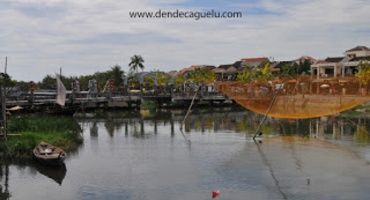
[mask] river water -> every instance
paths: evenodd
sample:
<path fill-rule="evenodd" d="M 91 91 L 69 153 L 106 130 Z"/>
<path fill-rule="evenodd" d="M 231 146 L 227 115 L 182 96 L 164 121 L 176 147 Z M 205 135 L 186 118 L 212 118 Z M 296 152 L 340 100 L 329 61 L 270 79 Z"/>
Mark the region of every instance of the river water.
<path fill-rule="evenodd" d="M 0 183 L 0 199 L 27 199 L 74 199 L 93 200 L 97 199 L 148 200 L 211 200 L 211 191 L 220 190 L 221 194 L 218 199 L 240 200 L 251 199 L 370 199 L 370 145 L 369 128 L 370 120 L 339 117 L 333 117 L 309 120 L 291 121 L 269 119 L 262 129 L 264 134 L 256 144 L 251 137 L 261 117 L 247 111 L 236 109 L 221 109 L 219 110 L 197 110 L 191 114 L 185 125 L 184 134 L 180 132 L 179 127 L 184 115 L 183 111 L 160 112 L 152 116 L 141 117 L 135 112 L 116 112 L 89 114 L 76 118 L 83 129 L 84 144 L 76 152 L 69 154 L 65 168 L 54 170 L 32 163 L 27 165 L 1 164 Z"/>

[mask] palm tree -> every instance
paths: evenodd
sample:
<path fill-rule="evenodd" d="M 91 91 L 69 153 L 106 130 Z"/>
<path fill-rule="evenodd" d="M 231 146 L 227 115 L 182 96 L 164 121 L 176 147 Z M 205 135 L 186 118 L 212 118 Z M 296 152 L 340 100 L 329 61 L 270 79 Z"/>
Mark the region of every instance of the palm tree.
<path fill-rule="evenodd" d="M 143 62 L 144 64 L 144 59 L 139 55 L 135 55 L 131 57 L 131 62 L 129 63 L 130 69 L 130 71 L 137 73 L 138 69 L 144 70 L 145 66 L 144 68 Z"/>

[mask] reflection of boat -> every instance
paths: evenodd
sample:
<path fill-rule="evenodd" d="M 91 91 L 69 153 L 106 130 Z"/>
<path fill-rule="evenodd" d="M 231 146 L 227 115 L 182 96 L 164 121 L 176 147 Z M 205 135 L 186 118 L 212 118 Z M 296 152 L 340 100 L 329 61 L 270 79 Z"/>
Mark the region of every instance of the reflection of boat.
<path fill-rule="evenodd" d="M 51 168 L 47 166 L 43 165 L 39 163 L 35 163 L 34 167 L 39 173 L 44 175 L 52 179 L 60 185 L 61 185 L 65 177 L 67 169 L 64 163 L 58 167 L 56 168 Z"/>
<path fill-rule="evenodd" d="M 44 142 L 42 142 L 34 148 L 33 153 L 35 159 L 41 163 L 52 166 L 60 166 L 65 163 L 63 163 L 66 156 L 66 153 L 62 149 L 46 143 Z"/>

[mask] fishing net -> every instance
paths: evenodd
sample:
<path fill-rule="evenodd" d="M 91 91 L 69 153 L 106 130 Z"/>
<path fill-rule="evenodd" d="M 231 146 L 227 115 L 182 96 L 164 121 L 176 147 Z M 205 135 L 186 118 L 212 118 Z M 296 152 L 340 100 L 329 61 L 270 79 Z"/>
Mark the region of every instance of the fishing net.
<path fill-rule="evenodd" d="M 296 119 L 314 118 L 329 115 L 333 115 L 353 108 L 370 101 L 370 91 L 369 84 L 364 84 L 354 77 L 349 77 L 318 79 L 307 77 L 301 77 L 297 78 L 282 78 L 272 81 L 256 81 L 249 83 L 244 83 L 235 81 L 223 82 L 219 82 L 215 85 L 219 91 L 245 108 L 254 112 L 261 114 L 266 114 L 269 116 L 277 118 Z M 273 95 L 277 95 L 275 99 Z"/>

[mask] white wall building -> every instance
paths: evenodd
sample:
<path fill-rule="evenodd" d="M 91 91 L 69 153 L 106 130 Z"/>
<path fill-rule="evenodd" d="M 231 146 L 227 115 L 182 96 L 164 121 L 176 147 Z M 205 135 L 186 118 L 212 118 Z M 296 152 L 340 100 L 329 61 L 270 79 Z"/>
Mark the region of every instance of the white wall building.
<path fill-rule="evenodd" d="M 319 60 L 311 66 L 311 75 L 318 78 L 337 77 L 353 76 L 358 71 L 358 67 L 361 62 L 370 62 L 370 49 L 365 46 L 358 46 L 349 50 L 344 53 L 345 57 L 330 57 L 323 60 Z"/>

